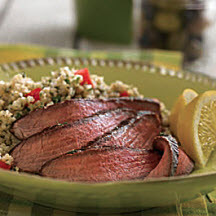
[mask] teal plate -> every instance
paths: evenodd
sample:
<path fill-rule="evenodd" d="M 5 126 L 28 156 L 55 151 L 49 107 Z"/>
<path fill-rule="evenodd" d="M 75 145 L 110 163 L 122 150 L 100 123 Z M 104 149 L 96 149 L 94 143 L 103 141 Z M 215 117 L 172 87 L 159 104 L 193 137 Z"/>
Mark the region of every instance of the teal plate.
<path fill-rule="evenodd" d="M 136 211 L 154 207 L 170 205 L 196 198 L 200 193 L 205 194 L 216 189 L 216 158 L 216 154 L 213 154 L 206 168 L 202 170 L 198 170 L 188 176 L 154 179 L 146 181 L 138 181 L 90 184 L 74 183 L 62 181 L 25 174 L 19 174 L 9 171 L 0 170 L 0 191 L 20 197 L 50 207 L 79 212 L 103 212 L 107 213 L 128 212 Z M 84 59 L 65 57 L 36 59 L 0 65 L 0 80 L 9 80 L 14 74 L 23 71 L 35 80 L 39 80 L 41 76 L 47 75 L 53 70 L 63 66 L 88 67 L 92 74 L 104 75 L 105 81 L 109 83 L 116 80 L 122 80 L 123 82 L 137 86 L 139 90 L 144 96 L 158 98 L 162 101 L 170 108 L 177 97 L 185 88 L 192 88 L 200 93 L 207 90 L 216 88 L 216 81 L 209 77 L 200 74 L 178 71 L 174 71 L 138 62 L 120 61 L 89 59 Z"/>

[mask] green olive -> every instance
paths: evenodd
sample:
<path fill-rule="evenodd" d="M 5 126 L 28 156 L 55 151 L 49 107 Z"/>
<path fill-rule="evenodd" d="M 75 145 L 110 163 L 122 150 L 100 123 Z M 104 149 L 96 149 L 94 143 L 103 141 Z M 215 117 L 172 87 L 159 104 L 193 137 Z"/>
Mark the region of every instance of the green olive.
<path fill-rule="evenodd" d="M 162 11 L 157 13 L 153 21 L 155 27 L 161 31 L 164 32 L 174 32 L 178 31 L 181 27 L 181 20 L 178 14 L 169 12 L 170 11 Z"/>

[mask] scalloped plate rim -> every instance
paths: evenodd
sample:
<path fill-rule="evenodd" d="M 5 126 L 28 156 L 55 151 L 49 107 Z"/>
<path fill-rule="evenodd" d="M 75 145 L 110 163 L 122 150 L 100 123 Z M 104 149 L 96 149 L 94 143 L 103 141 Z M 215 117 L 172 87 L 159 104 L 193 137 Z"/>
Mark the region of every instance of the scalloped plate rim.
<path fill-rule="evenodd" d="M 91 58 L 73 57 L 69 57 L 59 56 L 57 57 L 52 57 L 36 58 L 6 63 L 0 64 L 0 68 L 1 68 L 3 72 L 9 72 L 12 70 L 16 71 L 17 70 L 23 70 L 29 68 L 44 66 L 61 66 L 60 62 L 64 61 L 67 65 L 67 60 L 74 61 L 78 60 L 79 61 L 86 61 L 90 62 L 90 64 L 94 61 L 99 62 L 104 61 L 106 64 L 108 67 L 110 62 L 115 64 L 119 63 L 123 65 L 126 69 L 126 65 L 130 64 L 134 66 L 138 65 L 142 67 L 146 66 L 150 68 L 153 67 L 160 70 L 172 71 L 163 66 L 159 66 L 152 64 L 144 62 L 138 61 L 120 60 L 110 59 L 99 59 Z M 169 182 L 173 182 L 185 179 L 195 179 L 201 177 L 216 176 L 216 171 L 206 173 L 198 174 L 194 174 L 186 176 L 169 177 L 165 177 L 154 179 L 154 178 L 142 181 L 137 180 L 131 181 L 108 182 L 102 183 L 94 183 L 96 184 L 87 183 L 71 182 L 44 177 L 29 174 L 25 173 L 17 173 L 10 171 L 0 170 L 0 172 L 6 173 L 10 173 L 12 175 L 17 176 L 21 176 L 29 178 L 42 179 L 47 181 L 51 181 L 57 183 L 76 184 L 94 186 L 98 185 L 103 186 L 114 184 L 118 185 L 119 184 L 123 184 L 144 183 Z M 186 71 L 180 70 L 174 72 L 178 73 L 179 72 L 186 76 L 189 73 L 198 77 L 202 79 L 207 78 L 216 84 L 216 79 L 208 75 L 204 74 L 200 72 Z M 30 65 L 33 61 L 35 65 L 31 66 Z M 174 77 L 178 77 L 175 73 Z M 165 74 L 168 75 L 170 74 Z"/>

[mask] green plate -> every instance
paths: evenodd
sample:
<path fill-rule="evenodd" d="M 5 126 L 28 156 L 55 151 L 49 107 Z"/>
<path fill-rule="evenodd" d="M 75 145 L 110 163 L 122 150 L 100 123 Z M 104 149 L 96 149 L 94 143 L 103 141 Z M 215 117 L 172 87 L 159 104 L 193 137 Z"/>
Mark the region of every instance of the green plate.
<path fill-rule="evenodd" d="M 56 208 L 80 212 L 125 212 L 141 210 L 154 207 L 174 204 L 192 199 L 198 196 L 199 193 L 205 194 L 216 189 L 216 166 L 214 162 L 215 155 L 214 153 L 206 169 L 197 171 L 190 175 L 191 176 L 154 179 L 146 181 L 117 182 L 113 183 L 87 184 L 65 182 L 26 174 L 18 174 L 8 171 L 0 170 L 0 191 L 15 195 L 40 204 Z M 204 75 L 186 72 L 168 70 L 164 68 L 157 67 L 138 62 L 87 59 L 83 59 L 66 57 L 59 57 L 57 58 L 50 58 L 29 60 L 25 61 L 0 65 L 0 80 L 9 80 L 9 78 L 20 71 L 25 71 L 27 75 L 36 80 L 40 79 L 41 76 L 48 75 L 50 71 L 65 65 L 79 67 L 88 67 L 92 73 L 104 76 L 108 83 L 116 80 L 120 80 L 138 87 L 139 91 L 147 97 L 155 97 L 165 102 L 169 109 L 176 98 L 184 88 L 192 88 L 200 93 L 210 89 L 214 89 L 216 85 L 216 81 Z"/>

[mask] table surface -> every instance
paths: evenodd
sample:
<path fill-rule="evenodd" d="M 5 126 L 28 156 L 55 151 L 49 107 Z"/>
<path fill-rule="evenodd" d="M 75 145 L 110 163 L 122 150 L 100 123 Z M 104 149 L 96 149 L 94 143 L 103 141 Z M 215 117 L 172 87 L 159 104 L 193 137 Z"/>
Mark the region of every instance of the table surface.
<path fill-rule="evenodd" d="M 0 0 L 0 13 L 2 17 L 0 17 L 0 43 L 31 43 L 49 46 L 71 48 L 73 43 L 74 34 L 76 29 L 76 21 L 74 0 L 54 0 L 50 1 L 38 0 L 37 1 L 31 0 L 21 0 L 17 1 L 13 0 Z M 216 77 L 216 39 L 215 35 L 216 29 L 216 0 L 207 0 L 208 6 L 207 15 L 211 22 L 211 26 L 206 31 L 206 36 L 204 54 L 202 58 L 194 64 L 190 64 L 188 68 L 194 70 Z M 137 44 L 133 42 L 130 46 L 109 45 L 101 43 L 94 43 L 88 40 L 81 40 L 81 49 L 101 49 L 130 50 L 137 49 Z M 134 4 L 139 6 L 140 0 L 135 0 L 136 4 Z M 4 9 L 6 1 L 8 3 L 8 7 Z M 134 10 L 139 10 L 137 6 Z M 136 16 L 134 21 L 138 20 Z M 1 11 L 7 11 L 4 13 Z"/>
<path fill-rule="evenodd" d="M 0 43 L 31 43 L 49 46 L 71 48 L 75 31 L 75 15 L 74 0 L 54 0 L 50 1 L 46 0 L 36 0 L 38 1 L 30 0 L 26 1 L 22 0 L 17 1 L 13 0 L 0 0 L 0 13 L 4 15 L 0 19 Z M 216 76 L 215 68 L 216 64 L 216 45 L 216 36 L 215 38 L 216 23 L 206 31 L 206 36 L 208 39 L 205 44 L 205 56 L 195 64 L 190 66 L 190 68 L 201 71 L 212 76 Z M 136 42 L 129 46 L 118 46 L 114 45 L 112 46 L 99 43 L 93 43 L 87 40 L 82 40 L 81 49 L 119 49 L 117 50 L 133 49 L 137 48 Z M 34 205 L 33 210 L 29 206 L 26 208 L 18 206 L 15 200 L 10 205 L 10 211 L 8 215 L 17 215 L 17 208 L 23 210 L 26 215 L 41 215 L 41 209 L 44 208 L 43 211 L 45 212 L 49 211 L 44 207 Z M 211 1 L 211 5 L 208 15 L 212 20 L 216 16 L 215 9 L 216 5 L 216 1 L 215 0 Z M 1 13 L 3 11 L 6 1 L 10 2 L 8 8 L 7 13 Z M 186 202 L 184 209 L 186 213 L 180 215 L 188 215 L 188 207 Z M 53 215 L 62 215 L 63 213 L 57 210 L 53 211 Z M 0 215 L 6 215 L 6 213 L 0 211 Z M 85 214 L 72 214 L 75 215 L 87 215 Z M 201 215 L 207 215 L 203 211 Z M 65 213 L 63 215 L 70 215 Z"/>

